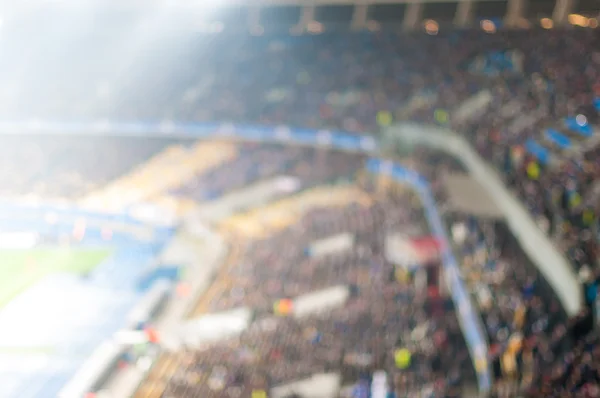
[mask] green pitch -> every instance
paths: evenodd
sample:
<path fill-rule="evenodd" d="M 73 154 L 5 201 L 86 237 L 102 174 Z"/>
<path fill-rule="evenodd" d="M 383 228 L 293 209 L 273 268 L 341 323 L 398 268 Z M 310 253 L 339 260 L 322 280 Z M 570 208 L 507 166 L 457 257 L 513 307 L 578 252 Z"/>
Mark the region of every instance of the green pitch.
<path fill-rule="evenodd" d="M 0 309 L 15 297 L 45 277 L 53 273 L 64 272 L 83 275 L 91 271 L 103 260 L 111 254 L 111 249 L 81 249 L 59 248 L 44 248 L 40 249 L 16 249 L 0 250 Z"/>

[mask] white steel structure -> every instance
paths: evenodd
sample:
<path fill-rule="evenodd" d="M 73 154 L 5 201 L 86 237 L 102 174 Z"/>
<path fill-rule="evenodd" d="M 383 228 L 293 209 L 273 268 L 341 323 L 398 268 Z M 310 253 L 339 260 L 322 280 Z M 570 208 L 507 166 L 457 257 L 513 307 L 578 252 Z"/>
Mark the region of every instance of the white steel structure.
<path fill-rule="evenodd" d="M 457 26 L 465 26 L 474 20 L 474 9 L 480 3 L 492 3 L 499 4 L 507 11 L 502 15 L 496 15 L 502 18 L 507 26 L 518 26 L 520 21 L 524 19 L 529 0 L 251 0 L 214 0 L 206 2 L 199 2 L 195 0 L 171 0 L 166 3 L 171 6 L 194 7 L 241 7 L 248 8 L 248 25 L 256 25 L 260 19 L 261 10 L 273 7 L 282 7 L 287 6 L 302 7 L 297 27 L 306 28 L 312 23 L 318 21 L 315 16 L 319 7 L 336 6 L 349 6 L 353 7 L 351 26 L 357 29 L 365 28 L 369 21 L 369 8 L 383 5 L 405 5 L 403 24 L 406 28 L 417 27 L 426 16 L 423 15 L 424 8 L 429 4 L 446 4 L 455 6 L 454 14 L 451 18 Z M 546 0 L 552 8 L 551 16 L 555 27 L 568 24 L 569 15 L 576 12 L 578 0 Z M 595 15 L 600 12 L 600 3 L 596 3 Z"/>

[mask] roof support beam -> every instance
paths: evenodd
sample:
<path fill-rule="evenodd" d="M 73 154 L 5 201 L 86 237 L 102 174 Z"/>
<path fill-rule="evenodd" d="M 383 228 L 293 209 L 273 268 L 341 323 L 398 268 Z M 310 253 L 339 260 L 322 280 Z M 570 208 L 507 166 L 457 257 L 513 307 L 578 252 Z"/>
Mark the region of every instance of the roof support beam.
<path fill-rule="evenodd" d="M 525 5 L 524 0 L 508 0 L 507 13 L 505 20 L 506 24 L 510 27 L 516 27 L 522 19 Z"/>
<path fill-rule="evenodd" d="M 251 29 L 260 26 L 260 17 L 261 7 L 256 5 L 249 7 L 248 16 L 248 24 Z"/>
<path fill-rule="evenodd" d="M 303 7 L 302 6 L 300 19 L 299 23 L 302 28 L 306 28 L 310 23 L 314 21 L 316 7 L 313 5 L 307 5 Z"/>
<path fill-rule="evenodd" d="M 568 15 L 572 12 L 574 5 L 574 0 L 556 0 L 555 7 L 553 13 L 553 20 L 555 24 L 559 26 L 566 25 L 568 22 Z"/>
<path fill-rule="evenodd" d="M 405 4 L 409 5 L 417 2 L 430 3 L 456 3 L 464 0 L 253 0 L 253 3 L 259 4 L 265 6 L 271 5 L 286 6 L 303 6 L 308 2 L 313 5 L 320 6 L 364 5 Z M 247 5 L 249 0 L 228 0 L 224 2 L 229 6 L 232 5 Z M 499 0 L 475 0 L 478 2 L 495 2 Z M 182 1 L 189 2 L 189 0 L 179 0 Z"/>
<path fill-rule="evenodd" d="M 361 5 L 354 5 L 352 20 L 351 25 L 352 29 L 356 30 L 360 30 L 366 27 L 368 14 L 368 5 L 361 4 Z"/>
<path fill-rule="evenodd" d="M 422 18 L 423 10 L 423 3 L 409 3 L 404 19 L 403 24 L 403 29 L 406 31 L 412 31 L 416 29 L 420 23 Z"/>
<path fill-rule="evenodd" d="M 465 27 L 469 25 L 472 19 L 473 15 L 473 6 L 474 4 L 472 0 L 464 0 L 459 2 L 455 15 L 454 22 L 458 27 Z"/>

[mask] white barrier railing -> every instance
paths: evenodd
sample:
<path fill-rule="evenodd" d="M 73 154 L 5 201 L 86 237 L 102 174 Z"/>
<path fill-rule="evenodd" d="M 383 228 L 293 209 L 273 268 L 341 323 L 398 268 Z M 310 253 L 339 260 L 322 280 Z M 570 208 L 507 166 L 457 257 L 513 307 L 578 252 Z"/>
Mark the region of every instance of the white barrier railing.
<path fill-rule="evenodd" d="M 488 192 L 504 215 L 513 235 L 517 238 L 525 252 L 534 263 L 555 291 L 565 310 L 571 316 L 578 314 L 582 307 L 582 289 L 573 268 L 537 225 L 530 214 L 519 200 L 507 189 L 498 175 L 476 152 L 464 139 L 457 134 L 449 130 L 433 126 L 426 126 L 409 123 L 403 123 L 390 128 L 387 133 L 395 137 L 401 138 L 411 145 L 424 145 L 448 153 L 461 161 L 475 180 Z"/>

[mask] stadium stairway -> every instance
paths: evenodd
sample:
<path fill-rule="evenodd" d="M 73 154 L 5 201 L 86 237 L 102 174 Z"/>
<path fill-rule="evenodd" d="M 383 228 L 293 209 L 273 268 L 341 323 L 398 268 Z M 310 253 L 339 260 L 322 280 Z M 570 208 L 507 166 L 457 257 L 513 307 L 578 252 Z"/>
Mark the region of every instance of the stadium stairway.
<path fill-rule="evenodd" d="M 233 266 L 241 259 L 242 247 L 240 246 L 241 242 L 241 239 L 230 240 L 237 243 L 231 245 L 229 254 L 226 259 L 221 265 L 213 283 L 209 286 L 207 291 L 202 294 L 199 300 L 193 309 L 189 312 L 189 318 L 194 318 L 208 313 L 210 308 L 210 304 L 214 298 L 224 293 L 226 290 L 231 288 L 231 279 L 229 276 Z"/>
<path fill-rule="evenodd" d="M 178 354 L 164 353 L 157 361 L 148 374 L 145 381 L 135 393 L 134 398 L 160 398 L 165 390 L 168 381 L 175 373 L 179 367 L 180 363 L 176 355 Z"/>

